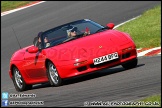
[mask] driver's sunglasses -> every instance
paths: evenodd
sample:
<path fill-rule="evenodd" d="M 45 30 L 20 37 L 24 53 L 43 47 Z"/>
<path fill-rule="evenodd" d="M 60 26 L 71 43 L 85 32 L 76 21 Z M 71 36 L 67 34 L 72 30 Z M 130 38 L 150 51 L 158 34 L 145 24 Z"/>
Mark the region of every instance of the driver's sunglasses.
<path fill-rule="evenodd" d="M 77 32 L 74 30 L 70 31 L 73 32 Z"/>

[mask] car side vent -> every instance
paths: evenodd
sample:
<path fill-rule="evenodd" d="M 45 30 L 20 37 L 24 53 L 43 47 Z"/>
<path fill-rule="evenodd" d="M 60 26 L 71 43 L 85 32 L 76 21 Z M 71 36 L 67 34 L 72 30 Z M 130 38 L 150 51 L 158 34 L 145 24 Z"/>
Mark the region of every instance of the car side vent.
<path fill-rule="evenodd" d="M 130 57 L 130 53 L 127 53 L 122 55 L 122 59 L 124 59 Z"/>
<path fill-rule="evenodd" d="M 79 72 L 87 70 L 87 67 L 85 66 L 83 66 L 76 69 L 79 71 Z"/>

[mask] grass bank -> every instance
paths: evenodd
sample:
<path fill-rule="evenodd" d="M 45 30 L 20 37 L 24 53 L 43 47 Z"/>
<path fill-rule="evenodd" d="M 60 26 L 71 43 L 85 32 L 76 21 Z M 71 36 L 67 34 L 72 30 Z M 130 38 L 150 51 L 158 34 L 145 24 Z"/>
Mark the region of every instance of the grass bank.
<path fill-rule="evenodd" d="M 21 6 L 23 6 L 30 3 L 35 2 L 33 1 L 1 1 L 1 12 L 7 11 L 10 10 L 17 8 Z"/>
<path fill-rule="evenodd" d="M 149 10 L 145 12 L 138 18 L 123 25 L 117 28 L 116 29 L 121 31 L 129 33 L 135 42 L 138 49 L 139 48 L 148 48 L 157 47 L 161 46 L 161 5 L 159 6 L 157 6 L 152 9 Z"/>
<path fill-rule="evenodd" d="M 139 101 L 143 101 L 146 105 L 144 106 L 155 107 L 161 107 L 161 95 L 152 95 L 154 96 L 150 96 Z"/>

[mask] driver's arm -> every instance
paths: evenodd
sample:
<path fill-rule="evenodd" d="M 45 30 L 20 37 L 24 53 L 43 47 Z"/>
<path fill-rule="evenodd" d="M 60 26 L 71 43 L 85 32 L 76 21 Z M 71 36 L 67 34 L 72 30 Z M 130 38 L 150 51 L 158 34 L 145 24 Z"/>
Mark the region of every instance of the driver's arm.
<path fill-rule="evenodd" d="M 86 27 L 86 29 L 83 35 L 84 36 L 86 36 L 90 34 L 90 31 L 88 27 Z"/>

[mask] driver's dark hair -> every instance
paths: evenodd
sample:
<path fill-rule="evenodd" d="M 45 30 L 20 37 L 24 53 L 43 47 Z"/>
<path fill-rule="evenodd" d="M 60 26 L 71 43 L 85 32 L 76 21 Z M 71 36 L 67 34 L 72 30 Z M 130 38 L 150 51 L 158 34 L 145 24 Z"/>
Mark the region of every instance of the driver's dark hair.
<path fill-rule="evenodd" d="M 40 37 L 41 36 L 43 32 L 39 32 L 37 36 L 38 37 Z"/>
<path fill-rule="evenodd" d="M 35 37 L 33 42 L 34 46 L 39 47 L 40 42 L 39 44 L 38 40 L 40 36 L 41 36 L 43 32 L 39 32 L 37 36 L 38 37 Z"/>

